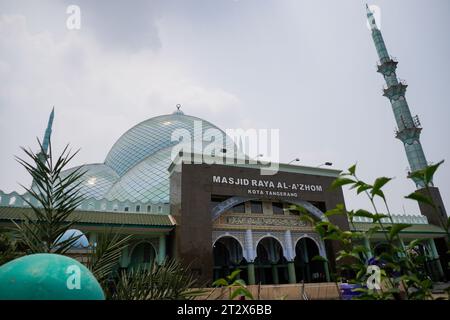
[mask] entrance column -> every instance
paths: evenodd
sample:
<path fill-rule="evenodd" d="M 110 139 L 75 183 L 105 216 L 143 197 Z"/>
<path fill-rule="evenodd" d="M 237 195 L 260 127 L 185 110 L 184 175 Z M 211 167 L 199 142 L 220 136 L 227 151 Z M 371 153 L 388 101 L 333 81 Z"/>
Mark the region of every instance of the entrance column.
<path fill-rule="evenodd" d="M 88 234 L 89 240 L 89 245 L 93 247 L 95 247 L 97 243 L 97 233 L 93 232 L 91 232 Z"/>
<path fill-rule="evenodd" d="M 305 263 L 305 268 L 306 278 L 307 282 L 311 282 L 311 278 L 309 261 L 307 247 L 306 239 L 302 241 L 304 263 Z"/>
<path fill-rule="evenodd" d="M 120 265 L 123 269 L 124 268 L 128 267 L 130 262 L 129 259 L 129 249 L 130 245 L 128 244 L 122 251 L 120 261 Z"/>
<path fill-rule="evenodd" d="M 159 242 L 158 259 L 158 264 L 161 265 L 162 265 L 166 257 L 166 237 L 163 233 L 159 238 Z"/>
<path fill-rule="evenodd" d="M 295 267 L 294 258 L 295 260 L 295 252 L 292 243 L 292 236 L 290 230 L 286 230 L 284 235 L 285 249 L 286 247 L 285 258 L 287 259 L 288 277 L 289 283 L 293 284 L 297 283 Z"/>
<path fill-rule="evenodd" d="M 328 259 L 327 261 L 324 261 L 324 269 L 327 283 L 328 282 L 330 282 L 331 281 L 329 269 L 328 263 Z"/>
<path fill-rule="evenodd" d="M 297 283 L 295 270 L 295 266 L 294 261 L 288 261 L 287 263 L 288 271 L 289 283 L 293 284 Z"/>
<path fill-rule="evenodd" d="M 431 238 L 432 239 L 428 239 L 428 243 L 431 250 L 432 256 L 432 258 L 436 260 L 437 267 L 438 269 L 439 277 L 443 279 L 444 275 L 443 269 L 439 258 L 439 255 L 436 248 L 434 240 Z"/>
<path fill-rule="evenodd" d="M 254 264 L 253 262 L 249 262 L 247 265 L 248 280 L 248 284 L 250 285 L 254 285 L 256 283 L 255 276 L 255 269 Z"/>
<path fill-rule="evenodd" d="M 323 262 L 324 266 L 325 278 L 327 282 L 329 282 L 331 281 L 329 269 L 329 262 L 327 256 L 325 244 L 323 240 L 321 242 L 320 240 L 319 252 L 320 256 L 324 258 L 325 259 Z"/>
<path fill-rule="evenodd" d="M 272 276 L 274 284 L 279 284 L 278 269 L 276 264 L 272 264 Z"/>
<path fill-rule="evenodd" d="M 253 246 L 253 238 L 251 229 L 247 229 L 245 234 L 244 249 L 244 253 L 243 251 L 244 256 L 248 262 L 247 266 L 248 280 L 248 284 L 253 286 L 256 282 L 255 277 L 255 269 L 254 262 L 256 254 L 255 254 Z"/>
<path fill-rule="evenodd" d="M 275 241 L 271 241 L 270 244 L 270 248 L 269 261 L 271 261 L 272 277 L 273 283 L 275 284 L 279 284 L 278 272 L 277 265 L 277 255 L 275 251 L 274 242 Z"/>
<path fill-rule="evenodd" d="M 371 248 L 369 239 L 366 237 L 364 237 L 364 245 L 367 250 L 367 255 L 368 259 L 370 259 L 374 256 L 373 255 Z"/>

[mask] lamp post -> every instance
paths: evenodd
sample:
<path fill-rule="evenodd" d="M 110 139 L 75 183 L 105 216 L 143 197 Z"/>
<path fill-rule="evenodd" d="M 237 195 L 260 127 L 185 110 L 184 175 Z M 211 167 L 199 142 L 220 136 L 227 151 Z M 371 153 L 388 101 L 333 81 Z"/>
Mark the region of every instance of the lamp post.
<path fill-rule="evenodd" d="M 326 162 L 324 163 L 323 163 L 316 167 L 319 167 L 317 168 L 324 166 L 331 166 L 334 164 L 331 162 Z"/>

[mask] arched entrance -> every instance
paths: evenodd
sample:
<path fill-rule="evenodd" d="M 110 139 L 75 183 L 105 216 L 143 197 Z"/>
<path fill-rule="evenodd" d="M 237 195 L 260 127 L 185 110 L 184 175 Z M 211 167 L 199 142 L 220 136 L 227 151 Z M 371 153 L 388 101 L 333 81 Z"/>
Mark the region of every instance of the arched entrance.
<path fill-rule="evenodd" d="M 156 252 L 153 246 L 148 242 L 141 242 L 136 245 L 133 249 L 131 254 L 129 267 L 135 269 L 139 268 L 142 269 L 149 269 L 153 265 L 156 256 Z"/>
<path fill-rule="evenodd" d="M 324 263 L 323 261 L 313 261 L 313 257 L 318 256 L 320 253 L 319 248 L 315 241 L 307 237 L 303 237 L 297 241 L 295 248 L 296 256 L 294 261 L 295 265 L 297 281 L 300 282 L 326 282 L 327 280 Z"/>
<path fill-rule="evenodd" d="M 283 254 L 283 249 L 279 241 L 272 237 L 265 237 L 258 242 L 256 250 L 257 255 L 255 261 L 255 275 L 256 283 L 267 284 L 279 284 L 288 283 L 288 279 L 287 262 Z"/>
<path fill-rule="evenodd" d="M 242 279 L 247 282 L 246 260 L 243 257 L 243 249 L 240 243 L 234 238 L 230 236 L 223 236 L 216 240 L 213 246 L 214 268 L 214 280 L 224 278 L 233 272 L 235 270 L 240 268 L 241 272 L 238 277 Z"/>

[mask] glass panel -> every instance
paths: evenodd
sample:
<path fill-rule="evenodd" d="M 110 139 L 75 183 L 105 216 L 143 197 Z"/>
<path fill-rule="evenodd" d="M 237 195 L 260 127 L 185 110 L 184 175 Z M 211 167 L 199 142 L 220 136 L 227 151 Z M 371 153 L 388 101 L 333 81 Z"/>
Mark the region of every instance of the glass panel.
<path fill-rule="evenodd" d="M 254 213 L 258 214 L 262 214 L 263 212 L 262 202 L 260 201 L 251 201 L 251 212 Z"/>
<path fill-rule="evenodd" d="M 278 203 L 274 203 L 272 204 L 273 210 L 273 214 L 278 215 L 282 215 L 284 214 L 283 205 L 284 204 L 280 203 L 276 202 Z"/>

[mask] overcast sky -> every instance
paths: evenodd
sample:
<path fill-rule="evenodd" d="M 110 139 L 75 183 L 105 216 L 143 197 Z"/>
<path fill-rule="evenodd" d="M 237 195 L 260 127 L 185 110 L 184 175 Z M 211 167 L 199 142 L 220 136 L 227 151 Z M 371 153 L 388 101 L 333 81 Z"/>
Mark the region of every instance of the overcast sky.
<path fill-rule="evenodd" d="M 396 177 L 385 190 L 393 212 L 415 214 L 419 212 L 417 205 L 403 197 L 414 190 L 414 184 L 406 178 L 407 159 L 401 142 L 394 138 L 395 123 L 389 101 L 380 94 L 384 79 L 375 70 L 377 57 L 370 33 L 366 26 L 364 2 L 359 0 L 337 1 L 262 0 L 130 1 L 38 1 L 0 0 L 0 189 L 7 192 L 20 189 L 18 183 L 30 183 L 30 178 L 14 159 L 14 155 L 23 155 L 19 146 L 31 146 L 36 149 L 36 136 L 42 138 L 50 110 L 54 104 L 56 111 L 52 141 L 58 151 L 67 143 L 81 150 L 72 165 L 103 162 L 112 144 L 130 127 L 150 117 L 173 112 L 179 102 L 185 113 L 203 118 L 222 128 L 279 128 L 281 137 L 280 156 L 282 163 L 299 157 L 302 164 L 315 166 L 327 161 L 333 162 L 335 168 L 345 169 L 357 161 L 359 175 L 370 182 L 377 176 Z M 381 8 L 381 28 L 390 54 L 398 58 L 398 76 L 408 82 L 407 98 L 413 115 L 418 114 L 423 126 L 422 143 L 429 162 L 447 159 L 435 179 L 435 184 L 440 187 L 446 207 L 450 209 L 450 125 L 450 36 L 450 0 L 413 1 L 372 1 Z M 71 3 L 81 7 L 81 30 L 66 29 L 66 9 Z M 347 206 L 351 208 L 367 207 L 367 200 L 345 192 Z"/>

